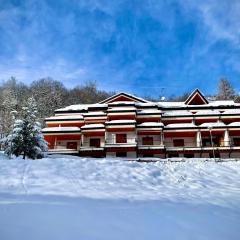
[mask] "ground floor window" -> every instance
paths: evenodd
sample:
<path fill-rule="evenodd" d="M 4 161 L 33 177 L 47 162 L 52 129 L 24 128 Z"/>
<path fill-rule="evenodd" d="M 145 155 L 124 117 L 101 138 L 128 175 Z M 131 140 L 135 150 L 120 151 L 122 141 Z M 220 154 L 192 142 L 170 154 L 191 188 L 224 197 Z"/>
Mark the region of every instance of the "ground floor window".
<path fill-rule="evenodd" d="M 90 141 L 90 147 L 92 147 L 99 148 L 100 146 L 100 139 L 98 138 L 91 138 Z"/>
<path fill-rule="evenodd" d="M 217 158 L 220 158 L 220 153 L 216 152 L 213 154 L 214 153 L 209 153 L 209 157 L 212 158 L 214 158 L 214 154 L 216 159 Z"/>
<path fill-rule="evenodd" d="M 77 142 L 67 142 L 67 149 L 72 149 L 77 150 Z"/>
<path fill-rule="evenodd" d="M 179 157 L 179 154 L 177 153 L 169 153 L 168 156 L 170 158 Z"/>
<path fill-rule="evenodd" d="M 192 153 L 187 153 L 183 155 L 185 156 L 183 157 L 188 158 L 194 158 L 194 154 Z"/>
<path fill-rule="evenodd" d="M 127 152 L 116 152 L 116 157 L 127 157 Z"/>
<path fill-rule="evenodd" d="M 154 157 L 154 155 L 152 154 L 143 154 L 143 157 Z"/>

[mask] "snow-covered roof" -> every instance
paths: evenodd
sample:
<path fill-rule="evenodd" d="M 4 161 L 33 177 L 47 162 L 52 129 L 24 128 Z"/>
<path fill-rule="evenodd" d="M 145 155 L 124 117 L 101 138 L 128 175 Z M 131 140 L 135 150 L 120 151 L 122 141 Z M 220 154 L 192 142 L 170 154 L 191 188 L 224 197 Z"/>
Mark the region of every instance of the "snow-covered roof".
<path fill-rule="evenodd" d="M 163 123 L 157 122 L 146 122 L 139 124 L 136 126 L 141 127 L 162 127 L 165 125 Z"/>
<path fill-rule="evenodd" d="M 61 111 L 73 111 L 88 110 L 88 108 L 99 108 L 106 107 L 109 105 L 105 104 L 78 104 L 74 105 L 71 105 L 64 108 L 58 109 L 57 108 L 56 112 Z"/>
<path fill-rule="evenodd" d="M 156 114 L 156 113 L 160 114 L 163 112 L 161 110 L 155 109 L 148 109 L 144 110 L 140 110 L 139 109 L 138 114 Z"/>
<path fill-rule="evenodd" d="M 227 125 L 229 126 L 233 126 L 240 127 L 240 122 L 233 122 L 229 124 Z"/>
<path fill-rule="evenodd" d="M 114 101 L 115 98 L 117 102 L 118 101 L 117 99 L 121 97 L 123 97 L 127 99 L 127 100 L 131 100 L 139 102 L 144 102 L 142 103 L 150 102 L 142 98 L 135 96 L 134 95 L 122 92 L 121 92 L 119 93 L 118 93 L 100 102 L 101 103 L 113 103 L 110 101 Z"/>
<path fill-rule="evenodd" d="M 213 100 L 215 101 L 210 101 L 208 105 L 215 106 L 230 106 L 239 105 L 236 103 L 232 100 Z"/>
<path fill-rule="evenodd" d="M 217 110 L 200 110 L 196 112 L 195 115 L 220 115 L 220 112 Z"/>
<path fill-rule="evenodd" d="M 143 103 L 137 102 L 136 101 L 135 106 L 142 107 L 157 107 L 158 106 L 158 102 L 151 102 Z"/>
<path fill-rule="evenodd" d="M 219 121 L 217 122 L 213 122 L 203 123 L 199 126 L 204 127 L 209 127 L 207 128 L 212 127 L 221 127 L 226 126 L 223 122 Z"/>
<path fill-rule="evenodd" d="M 158 102 L 158 105 L 164 107 L 184 107 L 185 106 L 184 102 L 167 102 L 161 101 L 163 102 Z"/>
<path fill-rule="evenodd" d="M 133 106 L 134 107 L 130 106 L 128 106 L 124 107 L 120 106 L 118 107 L 110 107 L 108 110 L 108 112 L 115 111 L 120 111 L 118 112 L 123 111 L 134 111 L 137 109 Z"/>
<path fill-rule="evenodd" d="M 45 119 L 46 121 L 51 120 L 76 120 L 83 119 L 83 116 L 81 115 L 63 115 L 61 116 L 53 116 Z"/>
<path fill-rule="evenodd" d="M 82 125 L 81 129 L 85 129 L 98 128 L 104 128 L 105 127 L 104 124 L 87 124 L 83 126 Z"/>
<path fill-rule="evenodd" d="M 107 114 L 102 111 L 95 111 L 97 112 L 93 112 L 83 113 L 83 116 L 96 115 L 105 115 Z"/>
<path fill-rule="evenodd" d="M 173 124 L 169 124 L 166 126 L 164 127 L 167 128 L 190 128 L 197 127 L 195 124 L 191 123 L 175 123 Z"/>
<path fill-rule="evenodd" d="M 125 123 L 134 124 L 137 122 L 134 120 L 110 120 L 112 121 L 107 121 L 106 124 L 125 124 L 123 123 L 127 124 Z"/>
<path fill-rule="evenodd" d="M 225 111 L 221 114 L 225 115 L 226 113 L 226 115 L 229 114 L 239 114 L 240 116 L 240 109 L 230 109 Z"/>
<path fill-rule="evenodd" d="M 115 101 L 107 104 L 110 106 L 121 105 L 135 105 L 136 103 L 137 102 L 125 101 Z"/>
<path fill-rule="evenodd" d="M 80 132 L 80 128 L 78 127 L 46 127 L 48 128 L 44 128 L 43 127 L 42 132 L 69 132 L 67 131 L 72 132 Z"/>
<path fill-rule="evenodd" d="M 194 114 L 192 112 L 185 110 L 178 110 L 174 111 L 168 111 L 163 113 L 164 116 L 183 116 L 188 115 L 192 116 Z"/>

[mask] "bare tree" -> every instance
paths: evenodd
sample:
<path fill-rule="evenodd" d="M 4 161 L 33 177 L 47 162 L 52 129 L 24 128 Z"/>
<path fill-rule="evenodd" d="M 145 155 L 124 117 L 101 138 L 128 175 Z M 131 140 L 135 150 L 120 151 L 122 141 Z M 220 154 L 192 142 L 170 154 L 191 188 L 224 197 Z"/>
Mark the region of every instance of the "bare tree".
<path fill-rule="evenodd" d="M 219 83 L 218 90 L 216 97 L 216 99 L 221 100 L 230 100 L 234 99 L 235 93 L 235 92 L 230 82 L 228 81 L 230 80 L 225 79 L 221 79 Z"/>

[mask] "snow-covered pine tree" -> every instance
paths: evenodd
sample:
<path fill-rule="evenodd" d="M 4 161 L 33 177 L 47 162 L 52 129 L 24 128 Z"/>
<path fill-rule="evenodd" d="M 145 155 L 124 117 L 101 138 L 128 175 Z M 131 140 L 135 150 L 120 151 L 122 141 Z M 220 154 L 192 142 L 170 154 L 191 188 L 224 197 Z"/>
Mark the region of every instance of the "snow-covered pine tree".
<path fill-rule="evenodd" d="M 39 122 L 37 122 L 37 106 L 34 98 L 28 98 L 27 106 L 22 108 L 22 119 L 15 119 L 12 132 L 8 135 L 4 143 L 5 154 L 18 156 L 23 154 L 23 158 L 28 157 L 32 159 L 42 158 L 47 150 L 47 143 L 44 139 L 41 132 L 41 126 Z"/>

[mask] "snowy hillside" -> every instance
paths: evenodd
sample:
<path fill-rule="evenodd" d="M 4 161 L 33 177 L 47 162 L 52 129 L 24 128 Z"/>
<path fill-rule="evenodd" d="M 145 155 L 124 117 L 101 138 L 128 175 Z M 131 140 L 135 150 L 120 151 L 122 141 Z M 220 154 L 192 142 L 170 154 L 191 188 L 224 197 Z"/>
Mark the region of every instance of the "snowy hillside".
<path fill-rule="evenodd" d="M 25 239 L 70 239 L 117 239 L 159 239 L 163 237 L 167 239 L 240 239 L 240 233 L 238 228 L 240 224 L 240 162 L 233 161 L 217 163 L 194 159 L 183 162 L 166 162 L 144 163 L 125 161 L 114 159 L 92 159 L 73 157 L 57 156 L 35 161 L 18 159 L 10 160 L 1 155 L 0 159 L 0 239 Z"/>

